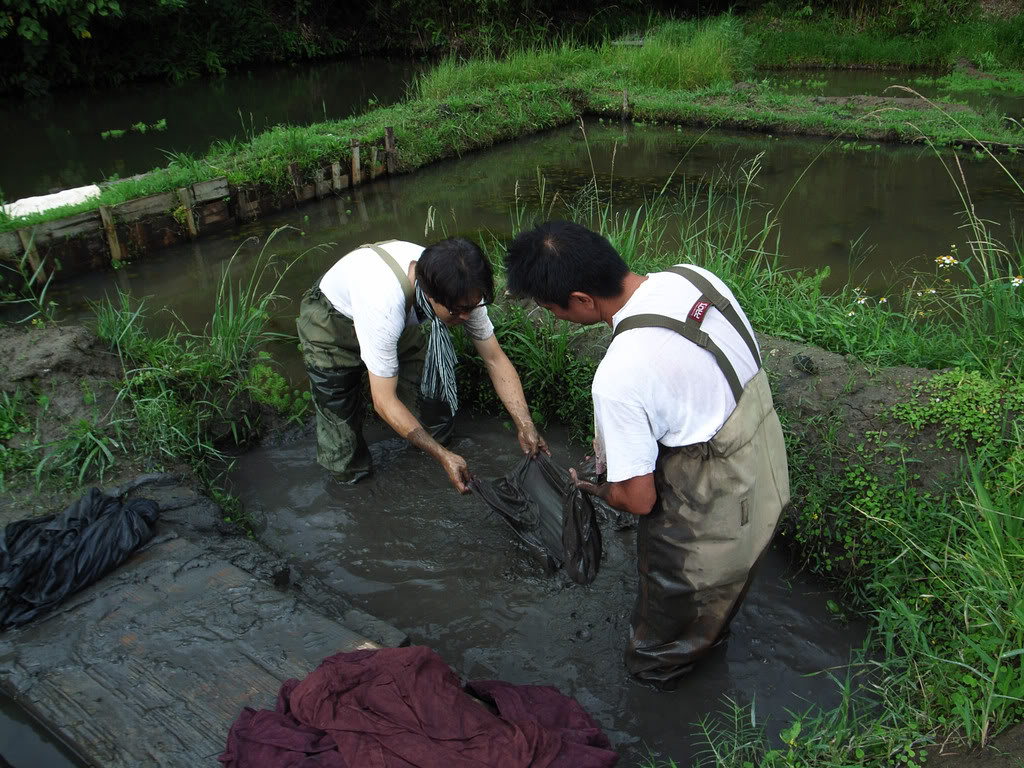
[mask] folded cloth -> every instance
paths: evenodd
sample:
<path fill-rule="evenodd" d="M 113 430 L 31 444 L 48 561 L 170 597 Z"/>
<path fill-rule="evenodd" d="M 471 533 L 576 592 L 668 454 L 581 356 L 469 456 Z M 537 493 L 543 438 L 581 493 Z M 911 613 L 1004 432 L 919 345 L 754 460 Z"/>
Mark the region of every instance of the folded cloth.
<path fill-rule="evenodd" d="M 347 652 L 327 658 L 303 681 L 288 680 L 282 687 L 275 712 L 245 709 L 230 730 L 225 751 L 218 759 L 228 768 L 472 768 L 611 768 L 619 759 L 597 723 L 573 700 L 549 686 L 516 686 L 495 680 L 469 684 L 480 700 L 468 694 L 453 671 L 429 647 L 413 647 Z"/>

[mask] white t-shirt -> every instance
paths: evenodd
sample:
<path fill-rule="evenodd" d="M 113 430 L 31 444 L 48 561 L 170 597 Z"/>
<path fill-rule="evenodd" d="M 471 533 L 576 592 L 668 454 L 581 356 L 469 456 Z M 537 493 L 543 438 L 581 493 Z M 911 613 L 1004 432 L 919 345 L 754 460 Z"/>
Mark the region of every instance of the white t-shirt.
<path fill-rule="evenodd" d="M 359 248 L 345 255 L 328 270 L 320 280 L 320 290 L 338 312 L 353 320 L 360 349 L 360 356 L 368 371 L 377 376 L 389 378 L 397 375 L 399 370 L 397 347 L 399 338 L 405 329 L 420 323 L 413 308 L 406 312 L 403 288 L 391 267 L 372 248 Z M 424 247 L 410 242 L 394 241 L 380 247 L 394 257 L 403 273 L 422 254 Z M 485 340 L 494 334 L 494 330 L 485 307 L 481 306 L 469 313 L 464 326 L 472 339 Z"/>
<path fill-rule="evenodd" d="M 654 471 L 659 443 L 671 447 L 707 442 L 723 425 L 737 404 L 730 387 L 713 354 L 671 330 L 663 328 L 636 328 L 614 338 L 596 372 L 592 387 L 595 415 L 595 433 L 606 463 L 608 481 L 619 482 Z M 643 313 L 656 313 L 684 321 L 701 293 L 693 284 L 672 272 L 651 273 L 613 318 L 613 328 L 626 317 Z M 746 343 L 720 311 L 709 309 L 701 326 L 732 363 L 743 387 L 758 371 Z M 693 267 L 730 301 L 753 336 L 749 322 L 728 287 L 708 270 Z"/>

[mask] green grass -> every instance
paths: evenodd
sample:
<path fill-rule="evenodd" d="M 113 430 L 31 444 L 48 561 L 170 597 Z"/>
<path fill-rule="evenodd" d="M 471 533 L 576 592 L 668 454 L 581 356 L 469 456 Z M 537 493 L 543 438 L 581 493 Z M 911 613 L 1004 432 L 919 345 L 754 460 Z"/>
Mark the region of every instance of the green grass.
<path fill-rule="evenodd" d="M 919 34 L 899 34 L 885 26 L 885 19 L 871 21 L 826 15 L 804 19 L 756 14 L 747 21 L 747 33 L 757 42 L 755 65 L 761 69 L 778 69 L 815 67 L 845 69 L 849 68 L 950 69 L 961 57 L 977 62 L 981 57 L 1007 68 L 1018 69 L 1024 62 L 1024 17 L 1020 16 L 1009 20 L 979 19 L 953 24 L 945 23 Z"/>
<path fill-rule="evenodd" d="M 1024 130 L 995 113 L 959 112 L 959 126 L 937 109 L 876 109 L 815 103 L 813 96 L 789 94 L 765 81 L 744 89 L 733 89 L 734 82 L 747 76 L 766 46 L 734 16 L 725 15 L 705 21 L 651 21 L 643 46 L 613 45 L 610 40 L 595 48 L 570 41 L 514 51 L 502 58 L 448 59 L 418 78 L 407 101 L 343 120 L 300 126 L 278 126 L 254 135 L 243 126 L 245 139 L 217 140 L 204 155 L 170 154 L 168 165 L 142 177 L 109 184 L 94 200 L 16 219 L 0 218 L 0 233 L 33 225 L 220 177 L 236 185 L 254 185 L 271 194 L 289 195 L 292 183 L 289 167 L 294 162 L 307 174 L 337 160 L 348 166 L 352 138 L 366 145 L 382 142 L 386 127 L 394 127 L 399 143 L 399 167 L 404 171 L 573 121 L 580 113 L 616 117 L 622 112 L 622 91 L 627 90 L 633 120 L 844 137 L 849 140 L 919 141 L 924 136 L 937 145 L 955 144 L 970 135 L 976 140 L 1014 146 L 1024 145 Z M 843 57 L 832 57 L 830 66 L 843 66 Z M 864 35 L 850 34 L 841 39 L 860 40 Z"/>

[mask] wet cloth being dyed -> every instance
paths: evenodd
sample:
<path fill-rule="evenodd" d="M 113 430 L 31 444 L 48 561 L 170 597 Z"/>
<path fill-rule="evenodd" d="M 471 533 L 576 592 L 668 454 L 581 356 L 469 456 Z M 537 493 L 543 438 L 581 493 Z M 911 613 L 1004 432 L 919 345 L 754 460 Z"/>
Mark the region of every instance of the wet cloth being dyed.
<path fill-rule="evenodd" d="M 225 751 L 218 759 L 228 768 L 519 768 L 612 768 L 618 758 L 598 725 L 576 702 L 549 686 L 518 686 L 496 681 L 473 682 L 464 689 L 455 673 L 430 648 L 414 647 L 359 651 L 327 657 L 304 681 L 289 680 L 281 687 L 275 711 L 245 709 L 230 730 Z"/>
<path fill-rule="evenodd" d="M 544 454 L 539 454 L 534 458 L 524 457 L 514 469 L 503 477 L 493 481 L 473 480 L 470 485 L 472 490 L 490 509 L 498 514 L 551 572 L 565 566 L 570 578 L 581 584 L 590 584 L 597 575 L 602 551 L 602 541 L 595 506 L 590 496 L 574 486 L 567 471 Z"/>
<path fill-rule="evenodd" d="M 93 487 L 88 493 L 60 514 L 9 523 L 0 537 L 0 630 L 24 624 L 52 609 L 69 596 L 91 584 L 122 563 L 140 546 L 151 538 L 159 510 L 156 503 L 147 499 L 122 500 L 118 495 L 106 495 Z"/>

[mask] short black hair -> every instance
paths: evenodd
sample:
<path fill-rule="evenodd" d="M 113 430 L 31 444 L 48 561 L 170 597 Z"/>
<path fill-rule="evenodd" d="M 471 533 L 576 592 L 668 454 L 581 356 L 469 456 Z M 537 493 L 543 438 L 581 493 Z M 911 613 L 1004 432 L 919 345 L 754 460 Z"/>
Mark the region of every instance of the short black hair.
<path fill-rule="evenodd" d="M 571 292 L 581 292 L 599 298 L 610 298 L 619 294 L 630 269 L 611 243 L 601 235 L 573 222 L 552 219 L 517 235 L 508 248 L 505 260 L 508 290 L 514 295 L 531 298 L 538 302 L 567 307 Z"/>
<path fill-rule="evenodd" d="M 451 309 L 474 299 L 478 293 L 486 304 L 493 300 L 494 286 L 493 270 L 487 258 L 476 244 L 464 238 L 455 237 L 442 240 L 425 248 L 416 264 L 415 276 L 426 294 L 444 307 Z"/>

